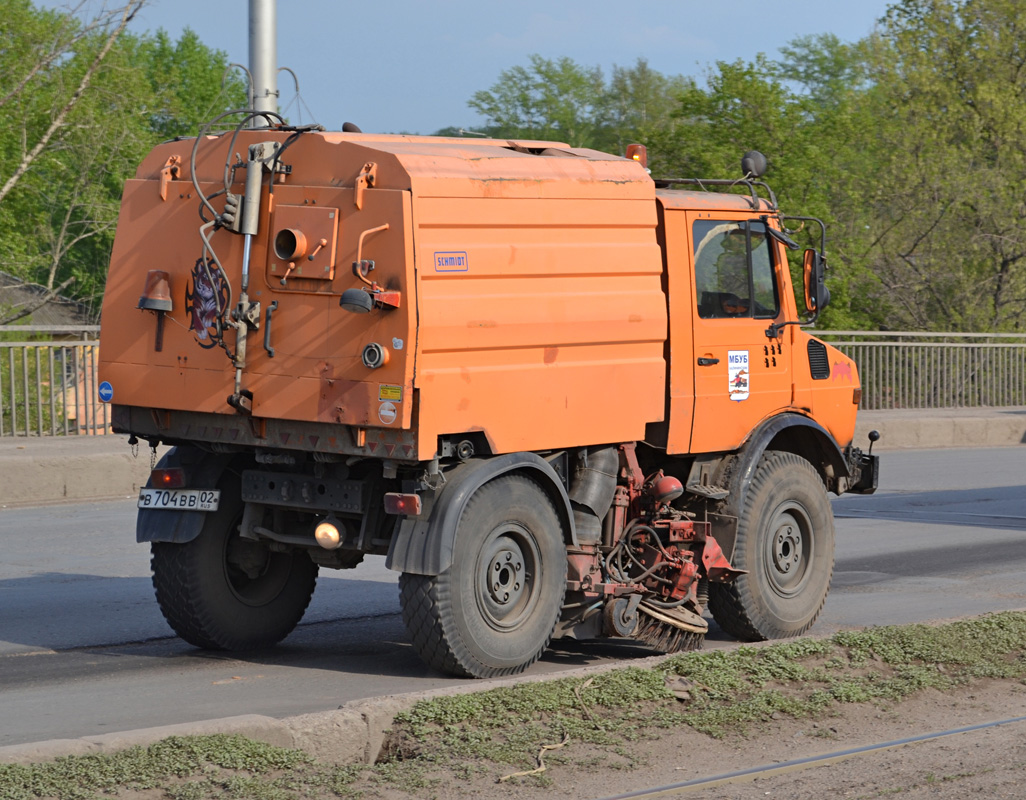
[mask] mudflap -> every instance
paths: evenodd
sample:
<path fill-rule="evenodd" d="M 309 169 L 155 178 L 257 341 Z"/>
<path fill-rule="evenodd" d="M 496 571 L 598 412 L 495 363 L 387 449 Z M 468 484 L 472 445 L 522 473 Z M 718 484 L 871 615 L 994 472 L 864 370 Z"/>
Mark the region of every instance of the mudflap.
<path fill-rule="evenodd" d="M 136 532 L 136 543 L 163 542 L 182 544 L 192 541 L 198 537 L 203 527 L 208 512 L 191 510 L 153 509 L 138 509 Z M 170 449 L 157 463 L 156 468 L 180 467 L 186 470 L 187 485 L 194 488 L 215 487 L 221 475 L 231 460 L 231 456 L 226 454 L 210 454 L 192 447 L 178 446 Z M 148 480 L 146 486 L 151 487 Z"/>
<path fill-rule="evenodd" d="M 139 509 L 137 517 L 136 539 L 137 543 L 156 542 L 163 542 L 183 544 L 194 540 L 201 531 L 208 512 L 200 511 L 188 511 L 165 509 Z"/>

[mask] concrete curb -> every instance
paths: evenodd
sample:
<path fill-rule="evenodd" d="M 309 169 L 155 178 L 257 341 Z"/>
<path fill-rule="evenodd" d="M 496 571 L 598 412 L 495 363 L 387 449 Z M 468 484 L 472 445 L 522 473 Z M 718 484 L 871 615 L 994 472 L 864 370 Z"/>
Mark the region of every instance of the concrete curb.
<path fill-rule="evenodd" d="M 82 501 L 135 496 L 148 479 L 150 470 L 151 452 L 145 442 L 141 442 L 134 456 L 126 435 L 25 438 L 6 437 L 0 440 L 0 507 L 35 505 L 59 502 Z M 160 446 L 156 455 L 161 456 L 169 448 Z"/>
<path fill-rule="evenodd" d="M 278 719 L 260 715 L 243 715 L 204 721 L 161 726 L 73 739 L 59 739 L 0 747 L 0 763 L 27 764 L 50 761 L 60 757 L 110 753 L 136 746 L 144 747 L 172 736 L 234 734 L 281 747 L 301 749 L 320 762 L 342 764 L 374 764 L 380 754 L 396 715 L 411 708 L 421 700 L 475 693 L 495 688 L 593 675 L 624 668 L 619 662 L 577 668 L 552 674 L 480 681 L 474 683 L 398 695 L 389 695 L 350 702 L 332 711 L 311 713 Z M 642 669 L 653 667 L 672 656 L 659 655 L 630 661 L 630 666 Z"/>
<path fill-rule="evenodd" d="M 1013 407 L 1005 408 L 942 409 L 936 410 L 869 411 L 861 413 L 856 426 L 855 444 L 865 449 L 868 443 L 868 431 L 875 429 L 880 432 L 881 438 L 874 451 L 880 450 L 1010 446 L 1026 444 L 1026 408 Z"/>
<path fill-rule="evenodd" d="M 311 713 L 278 719 L 260 715 L 244 715 L 70 739 L 59 739 L 0 747 L 0 764 L 29 764 L 50 761 L 60 757 L 110 753 L 136 746 L 145 747 L 173 736 L 235 734 L 276 746 L 303 750 L 319 762 L 341 764 L 373 764 L 378 759 L 396 715 L 411 708 L 421 700 L 476 693 L 499 687 L 506 687 L 571 678 L 583 678 L 625 668 L 651 669 L 674 655 L 658 655 L 632 660 L 628 665 L 614 662 L 577 668 L 556 673 L 479 681 L 473 683 L 397 695 L 389 695 L 350 702 L 332 711 Z M 735 647 L 759 648 L 773 646 L 780 641 L 727 644 L 728 649 Z M 973 616 L 931 620 L 929 624 L 944 624 L 973 617 Z M 813 639 L 829 638 L 834 634 L 826 634 Z M 1014 611 L 1026 613 L 1026 607 Z"/>

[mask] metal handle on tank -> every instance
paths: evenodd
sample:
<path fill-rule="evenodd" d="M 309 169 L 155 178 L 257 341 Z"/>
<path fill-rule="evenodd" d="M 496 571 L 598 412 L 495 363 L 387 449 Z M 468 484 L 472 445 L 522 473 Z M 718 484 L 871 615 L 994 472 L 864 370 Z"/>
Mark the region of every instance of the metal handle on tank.
<path fill-rule="evenodd" d="M 278 307 L 278 301 L 272 301 L 267 308 L 265 314 L 265 324 L 264 341 L 263 346 L 267 353 L 269 358 L 275 357 L 275 350 L 270 346 L 271 334 L 272 314 Z"/>

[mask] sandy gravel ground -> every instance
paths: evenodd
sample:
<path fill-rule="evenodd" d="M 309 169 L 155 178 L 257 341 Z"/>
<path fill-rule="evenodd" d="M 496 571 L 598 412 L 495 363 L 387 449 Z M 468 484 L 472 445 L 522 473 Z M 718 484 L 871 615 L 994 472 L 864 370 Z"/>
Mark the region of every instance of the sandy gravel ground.
<path fill-rule="evenodd" d="M 1004 682 L 983 682 L 949 695 L 932 690 L 894 706 L 844 705 L 837 715 L 816 721 L 772 720 L 746 738 L 716 740 L 690 731 L 630 745 L 627 759 L 599 755 L 571 742 L 548 756 L 543 786 L 533 777 L 497 784 L 498 773 L 490 770 L 466 779 L 448 775 L 421 795 L 426 798 L 515 798 L 519 800 L 607 798 L 718 775 L 983 723 L 1026 715 L 1026 685 Z M 834 763 L 696 789 L 679 789 L 651 796 L 701 798 L 707 800 L 801 799 L 898 797 L 909 800 L 923 798 L 1026 798 L 1026 721 L 856 756 Z M 410 795 L 381 786 L 372 796 L 409 799 Z"/>

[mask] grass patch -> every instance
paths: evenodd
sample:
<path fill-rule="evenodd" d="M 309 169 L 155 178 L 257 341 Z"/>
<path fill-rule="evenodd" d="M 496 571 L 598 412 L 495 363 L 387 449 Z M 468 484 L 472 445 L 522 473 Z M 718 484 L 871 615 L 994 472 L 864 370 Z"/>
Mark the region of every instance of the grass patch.
<path fill-rule="evenodd" d="M 130 792 L 134 798 L 181 800 L 371 797 L 387 791 L 429 798 L 442 786 L 534 769 L 540 749 L 569 737 L 570 746 L 546 754 L 548 771 L 514 780 L 545 787 L 562 764 L 594 769 L 594 765 L 610 762 L 619 770 L 644 766 L 645 741 L 684 726 L 714 737 L 739 736 L 778 717 L 819 718 L 834 714 L 842 704 L 872 702 L 893 704 L 928 687 L 945 691 L 983 678 L 1026 681 L 1026 614 L 1008 612 L 936 627 L 913 625 L 840 633 L 827 640 L 800 639 L 769 646 L 684 654 L 667 659 L 654 669 L 624 668 L 588 678 L 565 678 L 423 701 L 397 717 L 380 763 L 372 767 L 316 765 L 308 755 L 231 736 L 175 737 L 150 746 L 108 755 L 63 758 L 51 763 L 26 766 L 0 765 L 0 800 L 84 800 Z M 678 701 L 670 687 L 680 690 L 682 680 L 689 685 L 690 698 Z"/>

